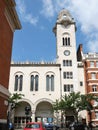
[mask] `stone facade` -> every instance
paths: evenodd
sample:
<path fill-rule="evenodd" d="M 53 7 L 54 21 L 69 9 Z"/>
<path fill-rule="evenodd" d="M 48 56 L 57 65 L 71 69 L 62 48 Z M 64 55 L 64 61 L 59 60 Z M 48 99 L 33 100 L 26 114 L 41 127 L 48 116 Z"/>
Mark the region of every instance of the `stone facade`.
<path fill-rule="evenodd" d="M 84 56 L 85 56 L 82 51 L 82 45 L 80 45 L 78 51 L 76 49 L 76 33 L 75 35 L 76 29 L 76 25 L 74 20 L 70 13 L 67 10 L 63 9 L 58 15 L 58 16 L 57 20 L 53 29 L 53 31 L 55 34 L 56 38 L 57 58 L 55 63 L 47 62 L 47 63 L 43 61 L 41 62 L 36 63 L 32 62 L 17 62 L 19 63 L 12 62 L 11 64 L 10 75 L 9 90 L 12 93 L 20 93 L 25 94 L 23 98 L 20 102 L 21 106 L 16 109 L 15 108 L 14 118 L 14 122 L 17 128 L 22 127 L 30 120 L 35 121 L 51 122 L 57 123 L 57 122 L 61 123 L 60 121 L 60 117 L 61 117 L 60 113 L 54 113 L 50 110 L 52 110 L 52 103 L 56 101 L 56 99 L 60 99 L 65 93 L 68 94 L 71 92 L 79 92 L 79 91 L 83 94 L 87 93 L 86 81 L 85 64 Z M 88 122 L 88 119 L 86 111 L 84 111 L 78 114 L 81 119 L 86 119 Z M 28 105 L 31 109 L 31 110 L 28 116 L 26 116 L 25 111 L 25 109 Z M 72 120 L 73 120 L 72 114 L 68 113 L 66 116 L 67 121 Z"/>

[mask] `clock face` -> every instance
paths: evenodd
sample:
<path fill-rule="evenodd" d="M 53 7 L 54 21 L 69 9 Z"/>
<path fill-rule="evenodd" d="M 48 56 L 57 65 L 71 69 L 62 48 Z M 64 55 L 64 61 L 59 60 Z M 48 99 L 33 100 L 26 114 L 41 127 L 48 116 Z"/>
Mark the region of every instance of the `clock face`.
<path fill-rule="evenodd" d="M 64 13 L 63 18 L 66 18 L 66 14 L 65 15 Z"/>
<path fill-rule="evenodd" d="M 70 51 L 69 50 L 65 50 L 64 53 L 64 55 L 68 56 L 69 54 L 70 56 Z"/>

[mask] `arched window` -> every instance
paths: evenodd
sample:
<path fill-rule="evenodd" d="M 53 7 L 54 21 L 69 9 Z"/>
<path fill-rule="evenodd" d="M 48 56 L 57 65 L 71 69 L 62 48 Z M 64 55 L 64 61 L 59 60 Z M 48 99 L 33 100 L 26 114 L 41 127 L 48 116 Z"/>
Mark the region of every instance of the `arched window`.
<path fill-rule="evenodd" d="M 62 39 L 63 45 L 64 47 L 65 41 L 64 36 Z"/>
<path fill-rule="evenodd" d="M 64 38 L 63 36 L 62 40 L 63 46 L 70 46 L 70 37 L 66 37 Z"/>
<path fill-rule="evenodd" d="M 68 36 L 68 46 L 70 46 L 70 38 Z"/>
<path fill-rule="evenodd" d="M 46 91 L 49 91 L 49 75 L 47 75 L 46 78 Z"/>
<path fill-rule="evenodd" d="M 17 91 L 18 89 L 18 75 L 16 75 L 15 78 L 15 82 L 14 91 Z"/>
<path fill-rule="evenodd" d="M 19 87 L 19 91 L 22 91 L 22 87 L 23 81 L 23 75 L 20 75 L 20 80 Z"/>
<path fill-rule="evenodd" d="M 30 90 L 33 91 L 34 89 L 34 75 L 31 75 L 31 79 L 30 83 L 31 81 L 30 86 Z"/>
<path fill-rule="evenodd" d="M 15 76 L 15 82 L 14 91 L 22 91 L 23 81 L 23 75 L 18 75 L 20 74 L 16 75 Z"/>
<path fill-rule="evenodd" d="M 65 46 L 67 46 L 68 42 L 66 37 L 65 40 Z"/>
<path fill-rule="evenodd" d="M 47 75 L 46 78 L 46 91 L 54 91 L 54 75 Z"/>
<path fill-rule="evenodd" d="M 51 91 L 54 91 L 54 75 L 51 75 Z"/>
<path fill-rule="evenodd" d="M 35 91 L 38 91 L 38 75 L 36 75 L 35 78 Z"/>
<path fill-rule="evenodd" d="M 30 86 L 30 91 L 38 91 L 38 87 L 39 77 L 38 75 L 31 75 Z"/>

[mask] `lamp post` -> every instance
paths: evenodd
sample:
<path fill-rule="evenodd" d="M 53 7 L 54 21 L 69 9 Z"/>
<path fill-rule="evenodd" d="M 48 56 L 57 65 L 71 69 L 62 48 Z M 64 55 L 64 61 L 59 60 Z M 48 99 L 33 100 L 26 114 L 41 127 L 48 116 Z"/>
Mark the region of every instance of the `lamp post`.
<path fill-rule="evenodd" d="M 89 125 L 91 130 L 92 130 L 92 120 L 91 122 L 92 118 L 92 113 L 89 105 L 87 108 L 89 116 Z"/>
<path fill-rule="evenodd" d="M 25 107 L 25 111 L 26 119 L 28 119 L 26 118 L 30 116 L 31 108 L 29 105 Z"/>
<path fill-rule="evenodd" d="M 9 117 L 10 113 L 9 115 L 10 112 L 8 110 L 7 115 L 7 130 L 9 130 L 9 125 L 10 121 L 9 119 L 10 115 Z"/>
<path fill-rule="evenodd" d="M 91 130 L 92 130 L 92 126 L 91 115 L 92 115 L 91 111 L 87 112 L 89 113 L 90 123 L 89 123 Z"/>

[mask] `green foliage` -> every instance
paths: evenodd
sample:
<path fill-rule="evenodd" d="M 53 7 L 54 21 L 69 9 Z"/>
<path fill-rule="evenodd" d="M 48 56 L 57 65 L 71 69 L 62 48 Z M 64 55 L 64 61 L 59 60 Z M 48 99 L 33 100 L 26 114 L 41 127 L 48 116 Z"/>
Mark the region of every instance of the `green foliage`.
<path fill-rule="evenodd" d="M 98 96 L 96 96 L 91 94 L 87 94 L 85 95 L 79 93 L 81 92 L 74 93 L 76 92 L 73 92 L 69 94 L 65 94 L 60 100 L 55 100 L 57 101 L 53 103 L 53 110 L 60 110 L 65 114 L 68 112 L 72 112 L 73 114 L 76 118 L 76 120 L 78 116 L 78 112 L 84 110 L 91 111 L 93 108 L 92 101 L 96 100 L 97 102 L 98 100 Z"/>
<path fill-rule="evenodd" d="M 22 94 L 15 93 L 11 95 L 8 100 L 8 103 L 12 105 L 11 106 L 12 108 L 16 108 L 19 104 L 18 100 L 19 102 L 20 98 L 21 100 L 24 95 Z"/>

